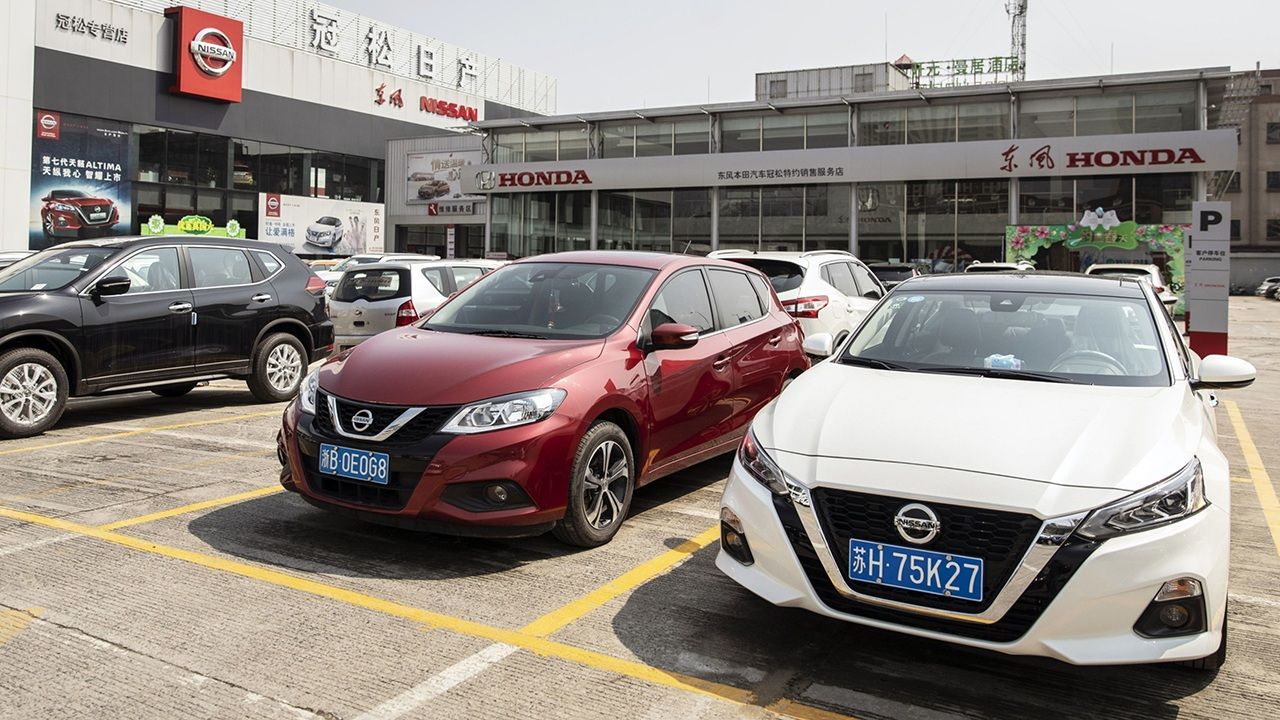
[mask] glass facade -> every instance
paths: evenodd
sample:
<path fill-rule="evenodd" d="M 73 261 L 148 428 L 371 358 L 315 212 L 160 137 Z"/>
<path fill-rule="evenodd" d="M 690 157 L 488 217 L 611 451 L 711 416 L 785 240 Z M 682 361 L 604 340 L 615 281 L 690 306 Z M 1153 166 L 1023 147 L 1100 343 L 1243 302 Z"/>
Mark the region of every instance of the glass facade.
<path fill-rule="evenodd" d="M 1003 261 L 1005 228 L 1011 224 L 1072 224 L 1087 209 L 1113 210 L 1120 220 L 1147 224 L 1188 223 L 1195 186 L 1193 172 L 1143 175 L 955 179 L 848 183 L 727 186 L 716 188 L 599 190 L 594 247 L 704 253 L 712 249 L 787 251 L 854 248 L 866 260 L 919 262 L 941 272 L 957 270 L 972 262 Z M 1178 131 L 1198 128 L 1195 83 L 1167 84 L 947 97 L 802 108 L 658 118 L 641 117 L 589 124 L 590 131 L 566 139 L 566 128 L 496 130 L 488 147 L 494 162 L 643 157 L 717 153 L 750 153 L 858 146 L 910 145 Z M 591 246 L 590 191 L 567 194 L 494 195 L 492 249 L 516 255 Z"/>

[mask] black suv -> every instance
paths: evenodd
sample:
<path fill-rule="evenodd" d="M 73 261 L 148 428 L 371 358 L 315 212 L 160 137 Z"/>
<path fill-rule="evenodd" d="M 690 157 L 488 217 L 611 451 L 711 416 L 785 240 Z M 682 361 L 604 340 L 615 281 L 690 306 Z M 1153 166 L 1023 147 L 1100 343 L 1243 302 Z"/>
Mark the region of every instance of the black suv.
<path fill-rule="evenodd" d="M 324 297 L 325 284 L 300 260 L 279 246 L 222 238 L 171 236 L 144 238 L 116 238 L 66 243 L 32 255 L 0 271 L 0 437 L 27 437 L 51 428 L 62 414 L 68 397 L 144 389 L 168 398 L 191 392 L 200 381 L 225 377 L 244 378 L 254 396 L 264 402 L 279 402 L 295 394 L 308 364 L 330 353 L 334 336 Z"/>

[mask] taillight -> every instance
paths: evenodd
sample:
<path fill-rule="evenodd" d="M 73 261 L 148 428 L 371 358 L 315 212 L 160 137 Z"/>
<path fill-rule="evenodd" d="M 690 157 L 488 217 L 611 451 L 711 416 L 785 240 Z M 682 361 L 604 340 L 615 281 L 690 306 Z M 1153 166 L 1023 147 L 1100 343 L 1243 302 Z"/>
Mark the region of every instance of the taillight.
<path fill-rule="evenodd" d="M 401 326 L 408 325 L 418 320 L 419 317 L 411 299 L 401 304 L 397 310 L 396 317 L 396 326 Z"/>
<path fill-rule="evenodd" d="M 1161 286 L 1154 286 L 1153 288 L 1154 292 L 1158 295 L 1163 293 L 1166 290 Z"/>
<path fill-rule="evenodd" d="M 829 304 L 829 298 L 825 296 L 810 296 L 782 302 L 783 308 L 795 318 L 814 319 L 818 318 L 818 313 Z"/>
<path fill-rule="evenodd" d="M 305 289 L 309 293 L 317 295 L 323 294 L 326 288 L 326 284 L 325 281 L 315 274 L 311 274 L 307 281 Z"/>

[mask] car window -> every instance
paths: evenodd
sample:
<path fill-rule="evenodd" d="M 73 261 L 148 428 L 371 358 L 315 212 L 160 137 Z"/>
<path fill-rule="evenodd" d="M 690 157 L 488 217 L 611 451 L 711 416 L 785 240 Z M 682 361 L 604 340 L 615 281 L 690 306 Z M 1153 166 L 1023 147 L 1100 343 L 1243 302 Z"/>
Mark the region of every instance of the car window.
<path fill-rule="evenodd" d="M 477 267 L 456 266 L 451 268 L 456 288 L 460 290 L 481 277 L 484 273 L 482 269 Z"/>
<path fill-rule="evenodd" d="M 840 358 L 840 362 L 879 361 L 891 364 L 895 370 L 921 372 L 1006 370 L 1027 372 L 1085 384 L 1129 386 L 1168 386 L 1169 380 L 1162 341 L 1156 331 L 1155 320 L 1145 298 L 977 290 L 919 291 L 895 296 L 869 316 Z"/>
<path fill-rule="evenodd" d="M 434 289 L 441 295 L 448 295 L 451 291 L 448 290 L 448 282 L 446 274 L 446 268 L 442 267 L 428 267 L 421 270 L 422 275 L 429 281 Z"/>
<path fill-rule="evenodd" d="M 762 278 L 756 275 L 750 275 L 749 278 L 758 296 L 762 308 L 764 308 L 766 313 L 771 309 L 775 309 L 773 296 L 768 282 Z"/>
<path fill-rule="evenodd" d="M 849 297 L 856 297 L 860 295 L 852 274 L 847 263 L 838 262 L 825 264 L 822 268 L 823 279 L 833 286 L 840 292 Z"/>
<path fill-rule="evenodd" d="M 268 276 L 272 275 L 282 267 L 282 263 L 271 253 L 263 251 L 253 251 L 265 270 Z"/>
<path fill-rule="evenodd" d="M 712 289 L 722 326 L 726 328 L 749 322 L 764 316 L 759 298 L 748 277 L 745 273 L 714 269 L 710 269 L 709 274 Z"/>
<path fill-rule="evenodd" d="M 179 257 L 177 248 L 158 248 L 135 254 L 121 264 L 117 270 L 109 271 L 110 275 L 123 274 L 131 280 L 130 287 L 126 294 L 138 294 L 146 292 L 160 292 L 180 289 Z"/>
<path fill-rule="evenodd" d="M 804 277 L 804 268 L 796 263 L 786 261 L 762 258 L 723 258 L 757 269 L 769 278 L 769 282 L 777 293 L 781 293 L 797 289 L 801 284 Z"/>
<path fill-rule="evenodd" d="M 866 268 L 857 263 L 845 263 L 851 271 L 858 287 L 859 291 L 859 295 L 866 296 L 868 292 L 874 292 L 877 298 L 883 295 L 883 289 Z"/>
<path fill-rule="evenodd" d="M 63 288 L 92 271 L 117 252 L 117 248 L 72 248 L 52 249 L 26 257 L 0 270 L 0 292 L 19 292 L 37 290 L 53 290 Z"/>
<path fill-rule="evenodd" d="M 239 249 L 223 248 L 193 247 L 188 250 L 194 276 L 193 286 L 197 288 L 206 288 L 249 284 L 253 282 L 248 257 Z"/>
<path fill-rule="evenodd" d="M 388 268 L 367 270 L 353 269 L 345 272 L 334 291 L 333 300 L 340 302 L 351 302 L 360 299 L 370 302 L 401 298 L 409 296 L 408 269 Z"/>
<path fill-rule="evenodd" d="M 665 323 L 679 323 L 695 327 L 701 332 L 711 331 L 714 327 L 712 308 L 709 294 L 701 272 L 695 270 L 682 272 L 669 280 L 655 298 L 650 308 L 646 321 L 650 330 Z"/>

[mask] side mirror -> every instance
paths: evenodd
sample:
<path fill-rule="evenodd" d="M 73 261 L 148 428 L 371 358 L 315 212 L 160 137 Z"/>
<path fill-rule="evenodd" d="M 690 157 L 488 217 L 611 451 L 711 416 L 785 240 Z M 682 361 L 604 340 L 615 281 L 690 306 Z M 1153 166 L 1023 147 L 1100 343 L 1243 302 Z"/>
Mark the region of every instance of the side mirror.
<path fill-rule="evenodd" d="M 90 290 L 90 294 L 94 296 L 99 297 L 122 295 L 128 292 L 131 286 L 131 282 L 129 278 L 122 276 L 110 276 L 99 280 L 94 284 Z"/>
<path fill-rule="evenodd" d="M 1242 388 L 1252 384 L 1256 377 L 1256 368 L 1249 362 L 1239 358 L 1222 355 L 1209 355 L 1202 360 L 1199 367 L 1198 377 L 1193 379 L 1191 383 L 1193 389 L 1221 389 Z"/>
<path fill-rule="evenodd" d="M 689 325 L 678 323 L 665 323 L 654 328 L 651 332 L 648 344 L 648 350 L 671 350 L 691 348 L 697 344 L 699 332 L 697 328 Z"/>
<path fill-rule="evenodd" d="M 832 355 L 834 351 L 834 340 L 833 336 L 827 333 L 816 333 L 805 338 L 802 345 L 804 352 L 810 355 L 824 358 Z"/>

